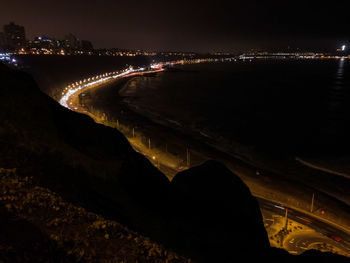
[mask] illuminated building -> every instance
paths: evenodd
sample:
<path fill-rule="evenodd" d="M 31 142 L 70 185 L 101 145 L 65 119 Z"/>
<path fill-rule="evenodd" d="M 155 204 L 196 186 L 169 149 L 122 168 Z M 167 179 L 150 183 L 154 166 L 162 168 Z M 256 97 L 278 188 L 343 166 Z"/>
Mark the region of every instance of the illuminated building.
<path fill-rule="evenodd" d="M 10 24 L 6 25 L 4 25 L 3 30 L 4 28 L 4 33 L 6 45 L 14 49 L 19 49 L 25 47 L 26 44 L 25 31 L 24 27 L 22 26 L 17 25 L 12 22 Z"/>
<path fill-rule="evenodd" d="M 337 52 L 345 52 L 346 50 L 346 45 L 343 45 L 339 48 L 337 48 Z"/>
<path fill-rule="evenodd" d="M 340 57 L 345 57 L 349 55 L 348 48 L 347 50 L 347 45 L 343 44 L 338 48 L 336 50 L 336 55 Z"/>
<path fill-rule="evenodd" d="M 54 54 L 58 53 L 59 44 L 60 42 L 48 37 L 44 36 L 39 36 L 34 38 L 34 40 L 30 40 L 27 45 L 27 49 L 30 54 Z"/>
<path fill-rule="evenodd" d="M 74 35 L 70 33 L 71 34 L 66 35 L 65 38 L 65 48 L 70 51 L 77 50 L 79 47 L 79 41 Z"/>

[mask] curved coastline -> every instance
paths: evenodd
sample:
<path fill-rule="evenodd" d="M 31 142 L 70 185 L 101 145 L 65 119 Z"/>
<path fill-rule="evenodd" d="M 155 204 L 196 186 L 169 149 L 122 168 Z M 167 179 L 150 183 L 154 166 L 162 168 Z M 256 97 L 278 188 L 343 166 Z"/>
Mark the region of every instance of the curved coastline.
<path fill-rule="evenodd" d="M 136 127 L 137 129 L 150 134 L 156 134 L 159 139 L 179 144 L 183 147 L 190 147 L 191 153 L 195 158 L 199 156 L 209 158 L 218 160 L 226 164 L 229 169 L 239 175 L 242 179 L 249 187 L 253 195 L 258 196 L 262 196 L 266 199 L 279 203 L 287 204 L 298 209 L 304 209 L 308 206 L 309 200 L 309 195 L 316 190 L 320 198 L 320 202 L 331 202 L 335 212 L 330 212 L 325 219 L 333 221 L 343 226 L 348 225 L 345 220 L 341 219 L 336 211 L 340 205 L 345 212 L 347 205 L 332 198 L 327 194 L 320 193 L 315 189 L 310 189 L 307 185 L 301 184 L 294 180 L 283 177 L 270 170 L 263 169 L 258 168 L 247 160 L 233 156 L 225 151 L 211 146 L 207 137 L 197 133 L 197 136 L 189 135 L 184 134 L 179 127 L 174 132 L 173 125 L 164 125 L 164 122 L 158 123 L 150 118 L 145 116 L 129 107 L 123 100 L 123 96 L 120 96 L 119 92 L 123 85 L 108 84 L 103 86 L 106 88 L 111 88 L 117 96 L 117 100 L 114 100 L 114 104 L 121 114 L 119 120 L 116 125 L 115 119 L 109 121 L 105 114 L 102 119 L 88 111 L 87 108 L 82 112 L 95 119 L 95 121 L 116 128 L 120 125 L 121 120 L 125 121 L 129 127 L 128 134 L 124 134 L 128 139 L 132 138 L 130 127 Z M 162 166 L 160 170 L 165 174 L 169 171 Z M 90 89 L 90 92 L 94 90 L 103 93 L 103 89 Z M 152 155 L 144 155 L 152 161 Z M 159 168 L 159 163 L 153 162 L 153 164 Z M 294 196 L 298 196 L 298 201 L 293 198 L 290 198 Z M 179 170 L 175 169 L 170 173 L 175 173 Z M 74 102 L 79 104 L 79 99 Z M 346 212 L 343 218 L 347 218 Z M 259 169 L 259 175 L 257 169 Z"/>

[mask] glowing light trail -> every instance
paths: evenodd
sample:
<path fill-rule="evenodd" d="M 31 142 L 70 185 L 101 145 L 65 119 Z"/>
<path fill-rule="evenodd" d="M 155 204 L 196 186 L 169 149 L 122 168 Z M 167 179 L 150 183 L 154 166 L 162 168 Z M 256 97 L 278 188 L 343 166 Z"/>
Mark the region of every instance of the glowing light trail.
<path fill-rule="evenodd" d="M 133 75 L 138 73 L 141 74 L 155 72 L 163 70 L 162 65 L 163 64 L 155 64 L 157 65 L 152 65 L 150 66 L 152 70 L 148 70 L 144 68 L 132 69 L 134 68 L 130 67 L 122 71 L 106 73 L 102 75 L 94 77 L 91 77 L 91 81 L 85 79 L 83 81 L 75 82 L 75 84 L 68 85 L 62 93 L 62 96 L 59 102 L 63 107 L 69 108 L 68 103 L 69 98 L 74 94 L 88 87 L 105 82 L 111 79 L 115 79 L 127 76 L 128 75 Z M 86 83 L 87 84 L 82 84 L 82 83 Z"/>

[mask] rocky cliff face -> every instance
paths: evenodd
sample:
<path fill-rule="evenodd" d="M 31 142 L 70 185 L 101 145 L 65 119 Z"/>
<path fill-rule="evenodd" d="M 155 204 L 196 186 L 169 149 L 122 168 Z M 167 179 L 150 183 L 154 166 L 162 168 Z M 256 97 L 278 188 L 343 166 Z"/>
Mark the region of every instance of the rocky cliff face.
<path fill-rule="evenodd" d="M 66 200 L 119 222 L 155 240 L 200 262 L 244 262 L 237 259 L 243 256 L 246 262 L 251 259 L 266 260 L 273 262 L 308 262 L 316 260 L 320 262 L 348 262 L 347 258 L 315 252 L 309 252 L 299 257 L 291 256 L 285 251 L 270 248 L 257 202 L 243 182 L 223 165 L 213 161 L 177 174 L 172 183 L 146 159 L 132 149 L 125 137 L 117 130 L 94 123 L 89 117 L 72 112 L 62 107 L 52 99 L 40 91 L 31 77 L 24 73 L 1 68 L 0 73 L 1 84 L 0 91 L 0 168 L 16 168 L 20 177 L 32 176 L 34 183 L 49 188 L 58 193 Z"/>

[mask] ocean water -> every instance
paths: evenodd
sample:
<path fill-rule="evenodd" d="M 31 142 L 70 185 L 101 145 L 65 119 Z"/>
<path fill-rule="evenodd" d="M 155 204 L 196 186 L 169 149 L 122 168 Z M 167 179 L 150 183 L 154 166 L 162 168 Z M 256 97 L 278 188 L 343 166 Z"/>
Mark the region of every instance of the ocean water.
<path fill-rule="evenodd" d="M 316 155 L 340 153 L 348 152 L 350 144 L 350 62 L 345 60 L 254 60 L 223 63 L 210 63 L 178 66 L 166 72 L 159 73 L 154 76 L 148 76 L 136 77 L 131 80 L 121 89 L 120 94 L 124 97 L 124 101 L 139 112 L 154 118 L 160 118 L 170 125 L 186 131 L 191 131 L 201 136 L 210 138 L 221 143 L 229 141 L 236 141 L 259 150 L 282 153 L 306 153 Z"/>

